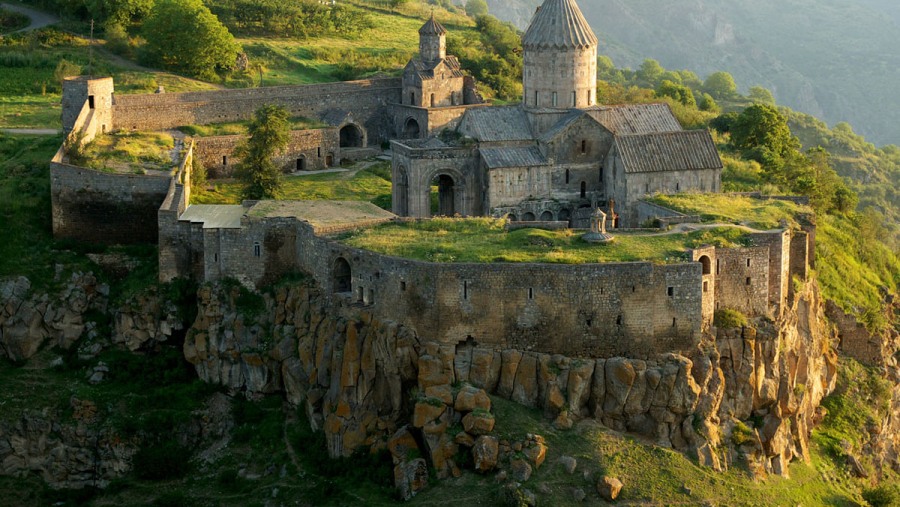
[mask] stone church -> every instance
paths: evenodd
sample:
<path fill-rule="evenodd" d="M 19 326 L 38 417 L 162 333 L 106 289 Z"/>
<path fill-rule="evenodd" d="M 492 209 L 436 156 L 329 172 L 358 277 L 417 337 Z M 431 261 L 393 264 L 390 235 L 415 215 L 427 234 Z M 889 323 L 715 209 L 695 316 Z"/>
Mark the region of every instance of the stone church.
<path fill-rule="evenodd" d="M 638 204 L 642 198 L 656 193 L 717 192 L 721 189 L 722 163 L 708 130 L 684 131 L 667 104 L 598 105 L 596 86 L 598 40 L 574 0 L 547 0 L 538 9 L 522 39 L 524 54 L 523 100 L 520 105 L 491 107 L 480 104 L 463 77 L 458 59 L 445 53 L 446 29 L 432 18 L 420 29 L 420 55 L 409 62 L 403 75 L 403 103 L 395 109 L 401 139 L 392 141 L 393 210 L 396 215 L 415 217 L 439 215 L 486 216 L 507 216 L 514 221 L 567 221 L 576 228 L 585 226 L 595 202 L 609 214 L 612 226 L 638 227 Z"/>

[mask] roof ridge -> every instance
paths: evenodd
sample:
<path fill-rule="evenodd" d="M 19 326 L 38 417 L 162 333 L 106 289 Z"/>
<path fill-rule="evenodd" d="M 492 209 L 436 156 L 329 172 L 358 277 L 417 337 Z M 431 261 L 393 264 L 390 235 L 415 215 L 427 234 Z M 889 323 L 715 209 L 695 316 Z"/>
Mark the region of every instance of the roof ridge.
<path fill-rule="evenodd" d="M 546 0 L 537 10 L 522 39 L 523 47 L 527 48 L 582 48 L 598 45 L 598 40 L 575 0 Z"/>

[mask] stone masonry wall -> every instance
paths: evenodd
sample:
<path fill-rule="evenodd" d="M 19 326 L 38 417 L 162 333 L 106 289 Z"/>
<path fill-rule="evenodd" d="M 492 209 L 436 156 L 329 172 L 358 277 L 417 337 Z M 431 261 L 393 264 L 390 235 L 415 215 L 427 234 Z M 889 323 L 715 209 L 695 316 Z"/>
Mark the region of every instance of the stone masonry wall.
<path fill-rule="evenodd" d="M 376 145 L 389 139 L 393 127 L 387 105 L 400 102 L 401 85 L 399 79 L 372 80 L 296 86 L 270 87 L 170 94 L 122 95 L 114 97 L 114 129 L 143 130 L 160 130 L 185 125 L 228 122 L 248 119 L 260 107 L 270 104 L 278 104 L 287 108 L 292 115 L 323 119 L 329 116 L 351 112 L 364 123 L 363 127 L 369 132 L 369 144 Z"/>
<path fill-rule="evenodd" d="M 769 280 L 769 247 L 758 247 L 723 249 L 717 249 L 715 263 L 713 267 L 716 283 L 715 291 L 717 299 L 717 309 L 729 308 L 737 310 L 751 316 L 769 316 L 768 296 Z"/>
<path fill-rule="evenodd" d="M 327 168 L 326 162 L 328 155 L 332 155 L 332 165 L 340 165 L 339 131 L 335 128 L 300 130 L 291 131 L 288 146 L 276 159 L 276 164 L 282 168 L 285 173 L 303 170 L 321 170 Z M 235 166 L 240 162 L 240 158 L 235 156 L 234 149 L 247 137 L 240 135 L 195 137 L 197 156 L 212 177 L 221 178 L 231 177 Z"/>
<path fill-rule="evenodd" d="M 51 191 L 53 232 L 55 237 L 68 238 L 97 243 L 157 243 L 157 210 L 166 197 L 170 186 L 170 178 L 144 175 L 110 174 L 51 161 Z"/>

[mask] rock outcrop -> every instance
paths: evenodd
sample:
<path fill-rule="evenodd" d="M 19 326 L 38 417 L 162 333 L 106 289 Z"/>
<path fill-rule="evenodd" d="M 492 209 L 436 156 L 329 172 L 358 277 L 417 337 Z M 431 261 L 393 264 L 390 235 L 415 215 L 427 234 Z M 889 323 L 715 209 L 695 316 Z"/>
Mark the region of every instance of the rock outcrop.
<path fill-rule="evenodd" d="M 75 273 L 57 294 L 33 293 L 31 283 L 25 276 L 0 282 L 0 354 L 13 361 L 19 362 L 29 359 L 45 346 L 51 345 L 68 349 L 81 337 L 90 324 L 84 316 L 91 309 L 105 314 L 107 310 L 109 287 L 100 283 L 92 273 Z"/>

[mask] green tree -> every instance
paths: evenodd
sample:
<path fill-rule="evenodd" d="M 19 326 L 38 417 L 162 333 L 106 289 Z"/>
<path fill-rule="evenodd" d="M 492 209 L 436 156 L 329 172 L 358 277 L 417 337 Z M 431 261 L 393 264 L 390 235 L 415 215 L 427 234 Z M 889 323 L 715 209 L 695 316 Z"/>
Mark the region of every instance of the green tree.
<path fill-rule="evenodd" d="M 236 153 L 242 160 L 236 168 L 237 177 L 245 184 L 242 195 L 246 199 L 270 199 L 277 198 L 282 188 L 282 172 L 274 163 L 274 156 L 288 145 L 289 133 L 288 111 L 281 106 L 269 105 L 256 111 L 248 128 L 249 138 L 237 148 Z"/>
<path fill-rule="evenodd" d="M 145 18 L 152 10 L 154 4 L 154 0 L 85 0 L 85 5 L 92 18 L 103 23 L 119 24 L 125 26 L 139 22 Z"/>
<path fill-rule="evenodd" d="M 144 48 L 144 58 L 147 62 L 208 80 L 215 79 L 216 72 L 233 68 L 240 47 L 229 32 L 200 0 L 159 0 L 154 7 L 144 25 L 143 30 L 147 42 Z"/>
<path fill-rule="evenodd" d="M 704 92 L 699 103 L 699 110 L 712 113 L 719 113 L 721 109 L 717 102 L 716 102 L 712 96 Z"/>
<path fill-rule="evenodd" d="M 732 144 L 751 158 L 765 164 L 772 157 L 779 159 L 785 158 L 798 150 L 800 146 L 799 140 L 792 135 L 785 116 L 780 113 L 774 106 L 763 104 L 754 104 L 739 114 L 730 127 L 731 139 Z"/>
<path fill-rule="evenodd" d="M 689 87 L 666 80 L 663 80 L 656 90 L 657 95 L 669 97 L 677 101 L 686 106 L 692 107 L 696 106 L 696 101 L 693 93 Z"/>
<path fill-rule="evenodd" d="M 659 62 L 653 59 L 645 59 L 637 72 L 637 77 L 648 85 L 655 86 L 659 82 L 665 70 L 659 63 Z"/>
<path fill-rule="evenodd" d="M 708 77 L 704 83 L 704 90 L 715 98 L 720 100 L 733 97 L 737 91 L 737 87 L 733 76 L 729 73 L 720 71 L 712 74 Z"/>
<path fill-rule="evenodd" d="M 487 15 L 489 12 L 488 6 L 485 0 L 466 0 L 465 11 L 468 16 L 475 18 Z"/>
<path fill-rule="evenodd" d="M 763 87 L 759 86 L 754 86 L 749 89 L 748 99 L 755 103 L 760 103 L 764 104 L 775 105 L 775 99 L 772 93 L 767 89 Z"/>

